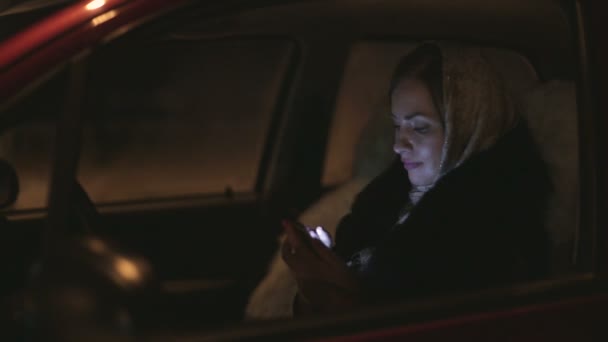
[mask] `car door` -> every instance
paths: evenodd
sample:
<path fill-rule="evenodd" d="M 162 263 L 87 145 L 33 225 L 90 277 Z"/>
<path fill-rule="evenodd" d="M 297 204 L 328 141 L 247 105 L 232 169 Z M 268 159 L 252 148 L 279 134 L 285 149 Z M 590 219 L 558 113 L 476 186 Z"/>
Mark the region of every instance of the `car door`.
<path fill-rule="evenodd" d="M 112 175 L 112 167 L 100 167 L 115 162 L 114 176 L 127 185 L 107 186 L 113 194 L 126 192 L 131 185 L 152 173 L 162 173 L 174 183 L 184 174 L 165 172 L 173 159 L 136 158 L 156 154 L 151 150 L 134 147 L 131 159 L 127 153 L 120 170 L 120 156 L 111 154 L 129 149 L 130 142 L 137 147 L 139 138 L 162 151 L 165 146 L 175 146 L 164 150 L 165 156 L 188 161 L 199 150 L 187 144 L 195 138 L 171 137 L 162 130 L 168 125 L 161 110 L 145 106 L 151 103 L 163 103 L 159 92 L 143 92 L 155 80 L 156 68 L 146 69 L 146 55 L 139 57 L 143 67 L 133 63 L 117 66 L 129 59 L 119 56 L 125 45 L 144 43 L 146 35 L 125 37 L 123 47 L 119 41 L 87 59 L 84 67 L 86 100 L 79 109 L 84 119 L 84 138 L 78 178 L 101 214 L 99 233 L 108 238 L 119 241 L 147 257 L 158 270 L 166 287 L 182 298 L 193 327 L 209 328 L 199 320 L 237 321 L 246 296 L 262 273 L 274 247 L 279 217 L 299 212 L 315 201 L 324 190 L 332 189 L 339 184 L 323 183 L 323 173 L 328 172 L 325 149 L 331 142 L 331 123 L 342 74 L 353 41 L 363 37 L 383 40 L 391 29 L 359 31 L 353 20 L 334 27 L 326 23 L 347 19 L 335 13 L 362 13 L 343 3 L 318 12 L 326 15 L 325 27 L 333 27 L 332 34 L 287 48 L 286 69 L 281 76 L 280 89 L 271 98 L 271 119 L 264 126 L 267 130 L 252 186 L 243 190 L 220 181 L 210 194 L 187 186 L 185 191 L 163 195 L 120 197 L 103 200 L 104 180 L 98 175 Z M 291 322 L 280 321 L 251 328 L 241 326 L 231 331 L 224 330 L 193 332 L 186 338 L 317 338 L 324 336 L 347 340 L 398 339 L 429 340 L 456 336 L 476 340 L 534 338 L 562 338 L 582 336 L 585 331 L 601 332 L 605 288 L 597 278 L 601 273 L 581 273 L 568 278 L 443 300 L 402 305 L 363 312 Z M 599 192 L 597 199 L 586 198 L 582 216 L 586 228 L 581 231 L 581 260 L 599 260 L 588 248 L 600 245 L 591 221 L 601 220 L 602 196 Z M 246 40 L 249 44 L 281 42 L 281 38 L 263 39 L 256 34 L 272 32 L 273 24 L 293 33 L 298 31 L 297 20 L 284 22 L 268 20 L 259 30 L 247 31 L 260 22 L 246 20 L 236 33 L 247 33 L 245 39 L 234 32 L 230 33 L 232 45 Z M 598 146 L 596 138 L 581 138 L 582 159 L 589 163 L 581 178 L 587 195 L 592 184 L 602 184 L 601 178 L 593 178 L 594 170 L 601 170 L 601 158 L 592 153 Z M 226 32 L 203 29 L 194 36 L 182 36 L 178 39 L 221 45 Z M 129 90 L 129 76 L 144 83 L 132 87 L 135 92 L 124 97 L 125 89 L 109 95 L 107 89 L 118 83 Z M 582 129 L 590 132 L 597 118 L 591 114 L 581 116 Z M 226 311 L 215 315 L 200 305 L 225 305 Z M 219 18 L 206 24 L 217 28 L 231 21 Z M 131 125 L 137 119 L 151 121 L 150 127 Z M 430 30 L 417 32 L 421 38 L 440 33 Z M 398 39 L 407 40 L 403 32 L 391 25 Z M 173 95 L 178 104 L 186 103 L 181 92 Z M 305 12 L 298 12 L 299 24 L 306 23 Z M 589 84 L 582 81 L 579 92 L 586 94 Z M 582 261 L 581 271 L 589 271 L 591 263 Z M 184 127 L 196 138 L 196 127 Z M 202 293 L 213 293 L 193 301 L 189 300 Z M 461 38 L 475 35 L 463 29 Z M 168 332 L 162 339 L 179 338 Z M 582 298 L 585 293 L 594 293 L 593 298 Z M 537 329 L 536 319 L 547 329 Z M 501 8 L 506 11 L 512 8 L 505 2 Z M 110 142 L 107 150 L 98 142 Z M 270 13 L 265 19 L 281 18 Z M 17 221 L 17 225 L 27 226 L 27 221 Z M 245 64 L 244 69 L 260 67 Z M 156 181 L 143 179 L 145 185 Z M 230 121 L 240 124 L 237 116 Z M 200 280 L 211 280 L 212 286 Z M 479 22 L 470 26 L 479 29 Z"/>

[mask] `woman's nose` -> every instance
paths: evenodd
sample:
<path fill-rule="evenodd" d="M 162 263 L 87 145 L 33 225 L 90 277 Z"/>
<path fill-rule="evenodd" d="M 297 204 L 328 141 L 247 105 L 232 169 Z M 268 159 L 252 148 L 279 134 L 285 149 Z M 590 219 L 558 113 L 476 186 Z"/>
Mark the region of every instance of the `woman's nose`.
<path fill-rule="evenodd" d="M 395 140 L 393 148 L 394 152 L 398 154 L 402 154 L 404 152 L 411 152 L 413 146 L 409 136 L 405 131 L 404 133 L 404 129 L 401 129 L 396 132 L 395 136 Z"/>

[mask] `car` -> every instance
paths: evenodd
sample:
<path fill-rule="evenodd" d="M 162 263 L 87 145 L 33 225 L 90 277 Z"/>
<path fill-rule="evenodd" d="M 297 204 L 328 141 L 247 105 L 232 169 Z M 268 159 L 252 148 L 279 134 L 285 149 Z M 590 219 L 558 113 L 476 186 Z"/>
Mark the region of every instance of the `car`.
<path fill-rule="evenodd" d="M 0 39 L 0 146 L 4 189 L 2 208 L 4 282 L 2 289 L 4 338 L 75 340 L 104 339 L 187 340 L 210 339 L 302 339 L 338 341 L 467 339 L 472 340 L 605 340 L 608 294 L 606 283 L 605 174 L 603 102 L 606 45 L 600 38 L 603 26 L 601 4 L 589 1 L 395 1 L 231 1 L 91 0 L 12 4 L 0 18 L 7 18 L 8 33 Z M 268 320 L 242 322 L 253 303 L 271 298 L 291 299 L 289 291 L 278 292 L 284 282 L 276 254 L 282 217 L 300 217 L 305 223 L 334 226 L 356 194 L 390 159 L 381 113 L 386 81 L 397 60 L 418 42 L 431 39 L 463 41 L 484 47 L 522 101 L 537 136 L 559 184 L 552 221 L 556 255 L 554 277 L 541 281 L 440 298 L 431 298 L 335 315 L 286 320 L 279 314 Z M 556 126 L 566 134 L 554 134 Z"/>

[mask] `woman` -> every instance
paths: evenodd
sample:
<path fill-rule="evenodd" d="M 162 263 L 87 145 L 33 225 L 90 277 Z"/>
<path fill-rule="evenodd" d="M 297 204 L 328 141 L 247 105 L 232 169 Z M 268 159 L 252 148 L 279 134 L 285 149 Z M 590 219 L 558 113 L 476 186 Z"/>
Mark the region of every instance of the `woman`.
<path fill-rule="evenodd" d="M 359 194 L 349 213 L 338 226 L 335 247 L 331 250 L 324 231 L 317 229 L 309 232 L 312 239 L 298 232 L 292 224 L 285 224 L 287 236 L 283 246 L 283 258 L 295 275 L 299 289 L 294 308 L 295 312 L 343 310 L 363 303 L 476 289 L 543 276 L 548 269 L 549 242 L 543 227 L 545 201 L 550 189 L 548 174 L 523 121 L 519 119 L 502 83 L 479 49 L 441 43 L 421 45 L 402 60 L 396 68 L 390 86 L 391 115 L 395 128 L 394 150 L 399 158 Z"/>

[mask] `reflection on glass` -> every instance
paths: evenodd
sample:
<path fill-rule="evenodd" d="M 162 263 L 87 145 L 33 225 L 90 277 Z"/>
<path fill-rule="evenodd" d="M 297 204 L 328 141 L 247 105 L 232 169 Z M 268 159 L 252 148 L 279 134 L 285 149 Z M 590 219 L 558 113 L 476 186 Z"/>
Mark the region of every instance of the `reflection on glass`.
<path fill-rule="evenodd" d="M 114 264 L 115 269 L 120 276 L 125 280 L 131 282 L 138 282 L 141 278 L 141 274 L 139 269 L 137 265 L 132 261 L 126 258 L 122 257 L 118 257 Z"/>
<path fill-rule="evenodd" d="M 103 0 L 94 0 L 90 2 L 84 7 L 88 10 L 94 10 L 99 8 L 105 5 L 107 1 Z"/>
<path fill-rule="evenodd" d="M 117 11 L 113 10 L 98 16 L 92 19 L 92 22 L 93 26 L 97 26 L 115 17 L 117 13 L 115 12 Z"/>

